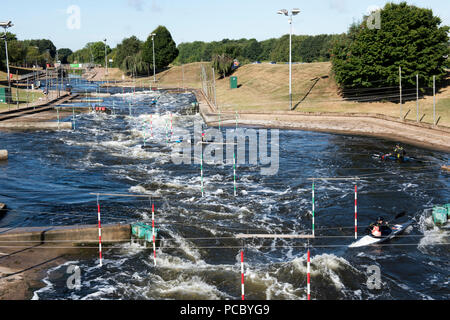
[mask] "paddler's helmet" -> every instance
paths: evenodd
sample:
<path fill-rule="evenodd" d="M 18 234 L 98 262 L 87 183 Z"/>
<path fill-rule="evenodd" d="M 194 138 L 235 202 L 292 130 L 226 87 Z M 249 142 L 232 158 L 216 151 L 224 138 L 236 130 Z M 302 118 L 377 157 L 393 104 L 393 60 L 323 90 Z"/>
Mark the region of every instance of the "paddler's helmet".
<path fill-rule="evenodd" d="M 384 221 L 384 218 L 381 216 L 380 215 L 377 219 L 377 221 Z"/>

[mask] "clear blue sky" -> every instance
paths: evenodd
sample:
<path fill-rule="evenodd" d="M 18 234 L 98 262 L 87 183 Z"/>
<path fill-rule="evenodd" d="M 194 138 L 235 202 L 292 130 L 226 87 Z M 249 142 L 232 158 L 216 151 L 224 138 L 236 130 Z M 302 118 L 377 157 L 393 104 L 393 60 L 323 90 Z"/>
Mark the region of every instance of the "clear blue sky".
<path fill-rule="evenodd" d="M 289 33 L 287 17 L 275 14 L 277 10 L 284 8 L 288 9 L 299 8 L 303 12 L 294 18 L 294 33 L 314 35 L 324 33 L 345 33 L 352 22 L 360 20 L 370 6 L 382 7 L 388 0 L 316 0 L 302 1 L 284 0 L 151 0 L 63 0 L 55 1 L 45 0 L 35 1 L 16 0 L 1 2 L 0 21 L 12 20 L 15 25 L 10 31 L 16 34 L 20 40 L 44 38 L 51 39 L 58 48 L 67 47 L 73 50 L 81 49 L 87 42 L 100 41 L 107 38 L 109 45 L 113 47 L 124 38 L 135 35 L 142 40 L 146 39 L 149 33 L 159 25 L 163 25 L 168 28 L 177 44 L 183 42 L 221 40 L 225 38 L 231 39 L 252 38 L 263 40 Z M 432 9 L 435 15 L 440 16 L 444 25 L 450 25 L 450 0 L 412 0 L 407 3 Z M 69 28 L 66 23 L 70 17 L 66 10 L 73 5 L 80 7 L 80 29 Z"/>

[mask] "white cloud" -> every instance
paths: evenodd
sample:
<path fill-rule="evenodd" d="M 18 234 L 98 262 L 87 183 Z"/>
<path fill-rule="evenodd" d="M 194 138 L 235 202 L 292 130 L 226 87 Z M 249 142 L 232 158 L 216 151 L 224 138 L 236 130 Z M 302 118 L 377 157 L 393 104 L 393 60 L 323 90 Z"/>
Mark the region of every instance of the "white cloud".
<path fill-rule="evenodd" d="M 145 0 L 128 0 L 128 5 L 134 8 L 138 11 L 143 11 L 143 5 L 145 4 Z"/>
<path fill-rule="evenodd" d="M 331 0 L 330 3 L 330 8 L 337 11 L 341 13 L 343 13 L 347 11 L 347 4 L 346 0 Z"/>

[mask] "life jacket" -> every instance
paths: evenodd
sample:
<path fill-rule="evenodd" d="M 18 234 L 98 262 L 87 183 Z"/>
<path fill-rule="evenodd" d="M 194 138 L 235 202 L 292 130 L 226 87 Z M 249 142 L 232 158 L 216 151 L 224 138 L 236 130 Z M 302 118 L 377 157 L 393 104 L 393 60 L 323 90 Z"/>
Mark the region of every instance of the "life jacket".
<path fill-rule="evenodd" d="M 376 226 L 373 227 L 372 231 L 372 235 L 376 237 L 381 237 L 382 234 L 380 230 L 380 227 L 376 225 Z"/>
<path fill-rule="evenodd" d="M 395 153 L 397 158 L 399 159 L 403 157 L 404 155 L 404 151 L 403 147 L 398 147 L 400 148 L 396 148 L 394 149 L 394 153 Z"/>

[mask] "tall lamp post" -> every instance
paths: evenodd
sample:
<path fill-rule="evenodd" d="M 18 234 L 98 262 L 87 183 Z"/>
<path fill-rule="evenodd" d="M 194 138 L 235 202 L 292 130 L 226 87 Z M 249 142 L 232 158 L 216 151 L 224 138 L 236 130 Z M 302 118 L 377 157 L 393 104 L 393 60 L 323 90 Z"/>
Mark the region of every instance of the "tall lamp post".
<path fill-rule="evenodd" d="M 7 21 L 9 22 L 0 22 L 0 27 L 3 27 L 4 29 L 4 39 L 5 43 L 6 59 L 7 69 L 8 87 L 10 91 L 11 89 L 10 74 L 9 61 L 8 56 L 7 37 L 6 32 L 7 28 L 14 26 L 11 21 Z"/>
<path fill-rule="evenodd" d="M 105 45 L 105 61 L 106 75 L 108 75 L 108 71 L 107 56 L 107 39 L 104 39 Z"/>
<path fill-rule="evenodd" d="M 286 9 L 282 9 L 277 12 L 279 14 L 284 14 L 284 15 L 289 17 L 290 30 L 289 57 L 289 92 L 290 106 L 290 110 L 294 109 L 293 108 L 292 103 L 292 39 L 293 27 L 292 29 L 293 16 L 294 16 L 300 13 L 300 9 L 292 9 L 290 13 Z"/>
<path fill-rule="evenodd" d="M 153 51 L 153 70 L 154 84 L 156 84 L 156 74 L 155 57 L 155 52 L 154 37 L 157 35 L 153 33 L 150 36 L 152 37 Z"/>

